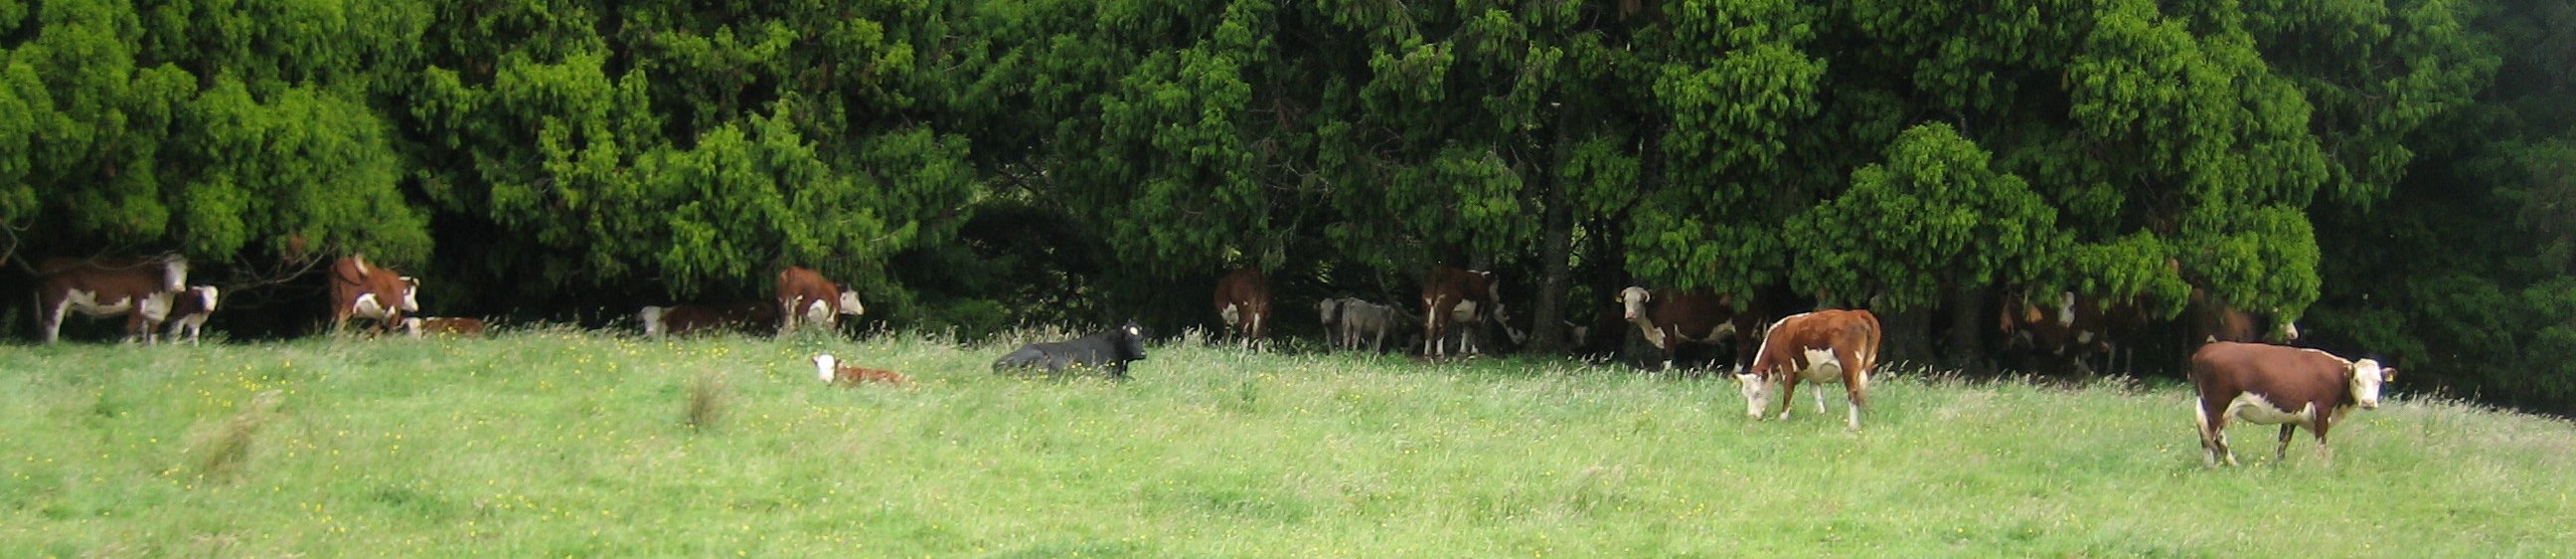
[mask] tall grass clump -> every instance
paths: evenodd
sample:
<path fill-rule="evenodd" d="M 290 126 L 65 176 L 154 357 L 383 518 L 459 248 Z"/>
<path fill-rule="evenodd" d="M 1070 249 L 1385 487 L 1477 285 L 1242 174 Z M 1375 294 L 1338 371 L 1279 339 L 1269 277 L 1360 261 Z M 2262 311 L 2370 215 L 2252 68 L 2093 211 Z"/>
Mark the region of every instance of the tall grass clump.
<path fill-rule="evenodd" d="M 247 460 L 258 432 L 275 418 L 283 399 L 283 393 L 275 388 L 257 393 L 246 406 L 227 420 L 192 437 L 195 443 L 188 445 L 191 464 L 199 475 L 209 478 L 220 478 L 232 472 Z"/>
<path fill-rule="evenodd" d="M 723 415 L 729 399 L 729 386 L 722 375 L 712 370 L 705 370 L 695 375 L 689 385 L 685 409 L 685 424 L 694 430 L 709 430 Z"/>

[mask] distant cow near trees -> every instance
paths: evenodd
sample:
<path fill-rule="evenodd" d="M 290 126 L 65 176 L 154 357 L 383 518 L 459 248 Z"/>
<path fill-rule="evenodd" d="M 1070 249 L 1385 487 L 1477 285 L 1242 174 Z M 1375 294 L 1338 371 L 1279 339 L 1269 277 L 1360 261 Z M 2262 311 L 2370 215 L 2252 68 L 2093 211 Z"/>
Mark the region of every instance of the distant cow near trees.
<path fill-rule="evenodd" d="M 400 326 L 404 313 L 418 312 L 417 281 L 392 269 L 368 263 L 361 254 L 335 260 L 329 273 L 331 305 L 330 332 L 338 333 L 351 318 L 380 319 L 377 331 L 384 332 Z"/>
<path fill-rule="evenodd" d="M 1477 352 L 1474 328 L 1485 319 L 1502 317 L 1498 286 L 1489 271 L 1473 271 L 1441 264 L 1431 269 L 1423 280 L 1422 298 L 1425 306 L 1423 355 L 1427 357 L 1444 357 L 1448 355 L 1447 337 L 1453 327 L 1460 328 L 1463 335 L 1459 347 L 1462 354 Z"/>
<path fill-rule="evenodd" d="M 102 317 L 122 314 L 127 318 L 125 340 L 141 339 L 147 343 L 154 341 L 153 328 L 168 317 L 172 295 L 185 289 L 188 262 L 184 257 L 173 255 L 154 257 L 110 257 L 83 259 L 49 258 L 40 263 L 38 271 L 42 279 L 38 294 L 39 304 L 38 315 L 43 343 L 52 344 L 59 338 L 59 329 L 67 313 L 76 312 L 87 316 Z"/>
<path fill-rule="evenodd" d="M 1121 326 L 1068 341 L 1028 344 L 996 360 L 992 365 L 996 372 L 1032 369 L 1042 369 L 1051 374 L 1072 370 L 1096 368 L 1106 371 L 1110 379 L 1122 381 L 1128 379 L 1128 363 L 1146 359 L 1143 341 L 1149 334 L 1132 320 Z"/>
<path fill-rule="evenodd" d="M 1213 307 L 1225 325 L 1248 347 L 1254 346 L 1264 339 L 1271 317 L 1272 300 L 1271 285 L 1267 277 L 1260 270 L 1247 268 L 1228 273 L 1217 282 L 1213 298 Z"/>
<path fill-rule="evenodd" d="M 820 273 L 810 269 L 792 266 L 780 272 L 777 283 L 777 295 L 780 323 L 779 334 L 783 336 L 792 333 L 800 323 L 818 324 L 829 330 L 835 328 L 840 315 L 858 316 L 865 312 L 856 292 L 824 278 Z"/>
<path fill-rule="evenodd" d="M 657 338 L 723 330 L 730 330 L 743 333 L 771 333 L 777 331 L 781 305 L 776 302 L 750 301 L 746 302 L 704 304 L 686 303 L 667 306 L 646 306 L 637 312 L 643 335 L 649 338 Z"/>

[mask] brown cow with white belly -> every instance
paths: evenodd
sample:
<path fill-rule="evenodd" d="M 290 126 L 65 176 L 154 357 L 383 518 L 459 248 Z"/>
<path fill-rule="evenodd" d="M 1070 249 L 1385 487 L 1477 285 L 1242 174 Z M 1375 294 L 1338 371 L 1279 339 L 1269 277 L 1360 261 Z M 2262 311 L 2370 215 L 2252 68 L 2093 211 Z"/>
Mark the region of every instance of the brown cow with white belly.
<path fill-rule="evenodd" d="M 213 286 L 191 286 L 188 290 L 175 293 L 166 293 L 161 296 L 171 297 L 167 319 L 168 331 L 165 337 L 176 344 L 184 331 L 187 343 L 194 345 L 198 343 L 203 326 L 217 306 L 219 297 L 219 289 Z"/>
<path fill-rule="evenodd" d="M 58 340 L 61 323 L 69 311 L 97 318 L 122 314 L 127 317 L 126 340 L 141 339 L 148 343 L 154 340 L 152 329 L 168 316 L 171 294 L 184 289 L 188 264 L 184 257 L 174 255 L 157 257 L 96 258 L 88 259 L 50 258 L 40 263 L 38 271 L 42 279 L 38 294 L 40 304 L 38 313 L 43 343 L 50 344 Z"/>
<path fill-rule="evenodd" d="M 330 269 L 331 322 L 329 328 L 332 333 L 338 333 L 349 319 L 356 318 L 381 320 L 377 331 L 381 332 L 400 326 L 404 312 L 418 312 L 417 281 L 390 268 L 373 265 L 364 260 L 363 255 L 353 255 L 336 260 Z"/>
<path fill-rule="evenodd" d="M 2223 432 L 2230 417 L 2253 423 L 2281 425 L 2276 462 L 2286 458 L 2286 447 L 2298 426 L 2306 425 L 2318 441 L 2321 454 L 2331 460 L 2327 439 L 2331 425 L 2352 407 L 2378 408 L 2381 386 L 2396 375 L 2396 370 L 2369 359 L 2350 361 L 2319 350 L 2253 343 L 2217 342 L 2202 346 L 2191 356 L 2189 376 L 2198 393 L 2194 418 L 2206 453 L 2205 465 L 2237 464 Z"/>
<path fill-rule="evenodd" d="M 1221 278 L 1217 284 L 1213 299 L 1214 307 L 1225 324 L 1250 348 L 1264 339 L 1271 314 L 1272 300 L 1270 283 L 1265 275 L 1257 269 L 1246 268 L 1231 273 Z"/>
<path fill-rule="evenodd" d="M 838 315 L 859 316 L 865 311 L 856 293 L 824 278 L 819 272 L 801 267 L 790 267 L 779 273 L 776 298 L 780 314 L 779 336 L 791 334 L 801 322 L 819 324 L 829 331 L 837 326 Z"/>
<path fill-rule="evenodd" d="M 1823 310 L 1784 317 L 1768 329 L 1751 369 L 1736 376 L 1750 416 L 1759 420 L 1766 413 L 1772 388 L 1781 389 L 1781 420 L 1789 419 L 1795 388 L 1800 381 L 1839 382 L 1845 386 L 1849 408 L 1848 428 L 1858 430 L 1860 412 L 1865 405 L 1869 375 L 1879 353 L 1882 332 L 1878 320 L 1867 310 Z M 1821 414 L 1826 408 L 1820 391 L 1814 397 Z"/>
<path fill-rule="evenodd" d="M 1436 266 L 1425 276 L 1422 294 L 1425 305 L 1424 357 L 1445 357 L 1447 353 L 1446 338 L 1452 325 L 1465 323 L 1460 346 L 1461 353 L 1476 353 L 1474 329 L 1483 319 L 1501 316 L 1498 289 L 1490 271 L 1473 271 L 1445 265 Z"/>
<path fill-rule="evenodd" d="M 1739 308 L 1731 298 L 1697 291 L 1655 290 L 1632 286 L 1621 291 L 1619 301 L 1622 305 L 1625 319 L 1639 328 L 1646 341 L 1663 351 L 1663 370 L 1670 371 L 1681 346 L 1686 344 L 1711 345 L 1731 341 L 1737 354 L 1733 365 L 1740 368 L 1748 365 L 1755 353 L 1755 340 L 1759 327 L 1757 314 Z"/>

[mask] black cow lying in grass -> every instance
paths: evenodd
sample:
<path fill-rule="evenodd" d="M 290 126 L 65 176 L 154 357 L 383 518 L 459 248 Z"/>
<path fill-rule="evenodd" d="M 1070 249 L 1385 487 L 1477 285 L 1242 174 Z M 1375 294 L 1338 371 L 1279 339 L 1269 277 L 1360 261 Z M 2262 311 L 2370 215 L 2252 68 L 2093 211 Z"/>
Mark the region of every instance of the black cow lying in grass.
<path fill-rule="evenodd" d="M 998 372 L 1019 369 L 1043 368 L 1050 374 L 1061 373 L 1065 370 L 1094 367 L 1105 369 L 1112 380 L 1126 380 L 1128 362 L 1147 358 L 1142 344 L 1147 332 L 1131 320 L 1122 326 L 1068 341 L 1028 344 L 998 359 L 992 366 Z"/>

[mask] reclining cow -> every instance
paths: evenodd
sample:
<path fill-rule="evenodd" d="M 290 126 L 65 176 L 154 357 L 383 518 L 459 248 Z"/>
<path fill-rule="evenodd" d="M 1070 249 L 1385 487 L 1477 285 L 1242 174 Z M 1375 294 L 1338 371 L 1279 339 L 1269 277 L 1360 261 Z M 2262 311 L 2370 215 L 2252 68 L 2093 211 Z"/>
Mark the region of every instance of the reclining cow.
<path fill-rule="evenodd" d="M 668 306 L 645 306 L 637 313 L 645 337 L 652 338 L 685 335 L 697 332 L 728 330 L 746 333 L 765 333 L 777 331 L 781 305 L 775 302 L 750 302 L 703 304 L 685 303 Z"/>
<path fill-rule="evenodd" d="M 57 341 L 61 324 L 67 313 L 73 312 L 92 317 L 126 315 L 125 340 L 141 339 L 148 344 L 156 340 L 152 329 L 167 318 L 173 294 L 185 289 L 188 262 L 184 257 L 172 255 L 157 257 L 97 258 L 87 259 L 50 258 L 40 263 L 38 271 L 42 279 L 38 294 L 40 304 L 38 311 L 43 344 Z"/>
<path fill-rule="evenodd" d="M 1006 372 L 1014 370 L 1043 369 L 1050 374 L 1059 374 L 1069 369 L 1099 368 L 1105 370 L 1112 380 L 1127 380 L 1128 363 L 1146 358 L 1143 342 L 1148 333 L 1131 320 L 1122 326 L 1068 341 L 1027 344 L 994 361 L 993 367 L 996 372 Z"/>

